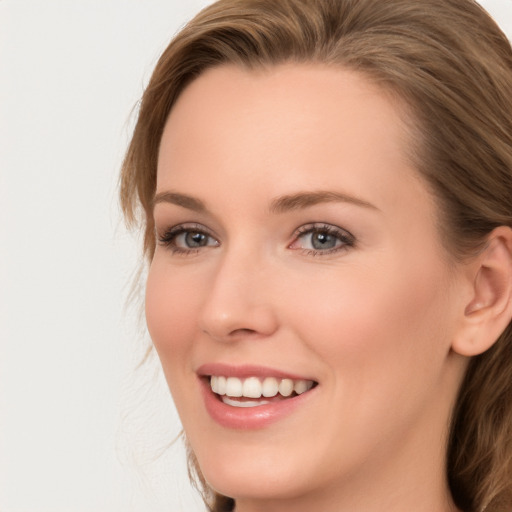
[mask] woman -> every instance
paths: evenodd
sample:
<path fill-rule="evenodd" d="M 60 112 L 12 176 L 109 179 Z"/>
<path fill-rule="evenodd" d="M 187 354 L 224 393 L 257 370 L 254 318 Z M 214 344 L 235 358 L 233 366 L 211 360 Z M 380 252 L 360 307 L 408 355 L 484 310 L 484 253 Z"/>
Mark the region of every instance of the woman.
<path fill-rule="evenodd" d="M 507 511 L 512 509 L 512 54 L 508 40 L 478 4 L 468 0 L 221 0 L 203 11 L 179 33 L 162 55 L 143 97 L 138 122 L 123 166 L 121 196 L 126 219 L 133 222 L 139 205 L 145 237 L 144 250 L 150 264 L 146 297 L 146 321 L 184 427 L 192 465 L 211 510 L 262 511 Z"/>

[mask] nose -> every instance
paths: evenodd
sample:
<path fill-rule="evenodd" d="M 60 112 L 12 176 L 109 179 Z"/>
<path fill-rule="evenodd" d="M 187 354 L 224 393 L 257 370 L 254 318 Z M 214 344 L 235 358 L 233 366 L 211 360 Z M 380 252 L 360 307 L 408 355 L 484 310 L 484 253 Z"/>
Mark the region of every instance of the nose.
<path fill-rule="evenodd" d="M 212 273 L 211 283 L 201 310 L 199 322 L 201 330 L 217 341 L 227 342 L 249 337 L 269 337 L 278 329 L 278 321 L 272 289 L 272 274 L 269 267 L 260 260 L 244 257 L 233 253 L 220 259 Z"/>

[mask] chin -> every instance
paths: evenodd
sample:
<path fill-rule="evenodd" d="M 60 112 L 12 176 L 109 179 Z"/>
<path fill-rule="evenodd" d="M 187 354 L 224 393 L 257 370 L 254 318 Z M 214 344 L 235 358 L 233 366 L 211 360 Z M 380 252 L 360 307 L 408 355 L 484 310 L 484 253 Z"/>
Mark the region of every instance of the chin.
<path fill-rule="evenodd" d="M 282 450 L 266 449 L 251 444 L 238 450 L 234 447 L 227 447 L 224 451 L 218 445 L 214 450 L 210 447 L 203 451 L 199 450 L 196 455 L 202 474 L 210 486 L 217 492 L 223 495 L 235 498 L 272 499 L 295 494 L 299 488 L 304 488 L 306 482 L 301 482 L 297 470 L 300 466 L 294 457 L 290 457 L 291 451 L 284 455 Z"/>
<path fill-rule="evenodd" d="M 263 468 L 259 468 L 257 472 L 252 468 L 248 468 L 247 472 L 227 469 L 223 468 L 210 474 L 208 473 L 204 475 L 208 483 L 214 490 L 220 494 L 237 499 L 252 500 L 275 500 L 288 499 L 296 497 L 305 492 L 305 482 L 297 481 L 296 472 L 291 469 L 286 471 L 280 470 L 274 470 L 269 473 L 267 465 Z"/>

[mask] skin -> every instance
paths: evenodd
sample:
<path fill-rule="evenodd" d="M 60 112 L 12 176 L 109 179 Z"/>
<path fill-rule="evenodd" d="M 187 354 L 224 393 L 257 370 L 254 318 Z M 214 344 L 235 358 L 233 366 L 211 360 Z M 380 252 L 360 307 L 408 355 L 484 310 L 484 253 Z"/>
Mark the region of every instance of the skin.
<path fill-rule="evenodd" d="M 468 360 L 453 350 L 471 294 L 467 270 L 453 262 L 439 240 L 436 205 L 428 189 L 406 157 L 409 140 L 400 105 L 358 73 L 316 65 L 292 64 L 254 72 L 227 66 L 208 70 L 185 89 L 171 113 L 162 137 L 158 166 L 157 194 L 176 193 L 199 199 L 207 209 L 203 211 L 163 200 L 155 205 L 154 215 L 159 239 L 171 228 L 183 224 L 193 233 L 199 228 L 208 233 L 207 245 L 188 252 L 183 235 L 166 244 L 159 242 L 148 274 L 146 303 L 147 324 L 188 438 L 207 482 L 220 493 L 236 498 L 237 512 L 274 511 L 444 512 L 454 510 L 445 478 L 445 447 L 449 416 Z M 314 395 L 292 413 L 263 429 L 238 430 L 221 427 L 206 413 L 196 372 L 200 365 L 214 362 L 268 366 L 318 381 Z M 336 242 L 336 251 L 312 250 L 311 233 L 299 234 L 297 230 L 314 222 L 348 231 L 355 240 L 353 245 Z M 357 201 L 329 200 L 278 212 L 269 207 L 277 198 L 311 190 L 341 193 Z"/>

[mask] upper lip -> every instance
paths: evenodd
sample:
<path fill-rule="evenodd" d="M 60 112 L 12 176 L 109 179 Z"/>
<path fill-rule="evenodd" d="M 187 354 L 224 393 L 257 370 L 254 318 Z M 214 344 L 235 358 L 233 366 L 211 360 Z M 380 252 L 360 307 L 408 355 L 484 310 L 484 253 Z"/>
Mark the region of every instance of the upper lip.
<path fill-rule="evenodd" d="M 259 377 L 263 378 L 268 377 L 274 377 L 280 379 L 305 380 L 310 380 L 316 382 L 316 380 L 308 376 L 300 375 L 274 368 L 256 365 L 232 365 L 224 363 L 208 363 L 200 366 L 195 372 L 201 377 L 212 376 L 212 375 L 219 376 L 244 378 L 253 377 Z"/>

